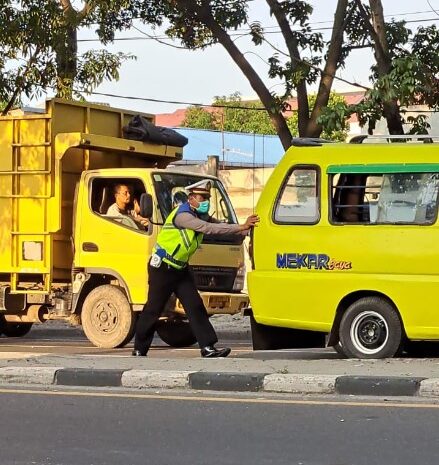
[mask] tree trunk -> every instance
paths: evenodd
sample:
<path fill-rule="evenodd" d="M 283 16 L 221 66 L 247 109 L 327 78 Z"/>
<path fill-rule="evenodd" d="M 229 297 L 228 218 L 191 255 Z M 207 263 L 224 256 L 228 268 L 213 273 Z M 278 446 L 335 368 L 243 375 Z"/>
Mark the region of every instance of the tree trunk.
<path fill-rule="evenodd" d="M 372 24 L 362 4 L 361 0 L 355 0 L 358 8 L 365 22 L 366 27 L 368 28 L 374 43 L 374 52 L 377 64 L 378 76 L 382 77 L 389 73 L 391 69 L 391 58 L 389 53 L 388 44 L 385 32 L 385 25 L 383 9 L 381 0 L 369 0 L 371 10 Z M 399 106 L 397 99 L 390 99 L 383 102 L 383 113 L 387 123 L 389 134 L 398 135 L 403 135 L 404 131 L 401 118 Z"/>
<path fill-rule="evenodd" d="M 376 34 L 375 47 L 375 54 L 377 62 L 379 75 L 383 76 L 389 73 L 391 69 L 391 58 L 389 53 L 388 44 L 385 32 L 385 25 L 383 9 L 381 0 L 370 0 L 370 5 L 372 17 L 372 22 L 373 28 Z M 389 132 L 389 134 L 399 135 L 403 135 L 404 131 L 398 103 L 397 99 L 392 99 L 383 103 L 383 112 L 386 119 Z"/>
<path fill-rule="evenodd" d="M 296 69 L 301 62 L 301 58 L 297 42 L 297 40 L 292 31 L 288 20 L 280 4 L 275 0 L 266 0 L 279 25 L 290 55 L 292 62 L 292 68 Z M 307 134 L 307 130 L 309 122 L 310 114 L 307 89 L 306 80 L 302 79 L 297 85 L 298 119 L 298 131 L 300 137 L 305 137 Z"/>
<path fill-rule="evenodd" d="M 73 96 L 73 86 L 77 71 L 77 29 L 75 25 L 67 24 L 63 32 L 62 38 L 55 50 L 57 67 L 57 74 L 60 81 L 57 91 L 57 96 L 60 96 L 71 99 Z"/>
<path fill-rule="evenodd" d="M 266 109 L 284 148 L 286 151 L 291 145 L 291 133 L 287 125 L 285 118 L 279 109 L 277 103 L 259 76 L 241 52 L 236 46 L 224 29 L 216 22 L 209 9 L 201 7 L 193 0 L 177 0 L 181 7 L 185 8 L 195 15 L 211 32 L 218 41 L 225 49 L 243 73 L 258 96 Z"/>
<path fill-rule="evenodd" d="M 339 61 L 341 56 L 345 24 L 348 19 L 346 16 L 348 4 L 348 0 L 339 0 L 334 17 L 334 21 L 331 39 L 326 62 L 320 81 L 319 87 L 314 106 L 306 131 L 306 136 L 311 137 L 319 137 L 322 131 L 322 127 L 316 122 L 321 113 L 323 108 L 328 104 L 332 86 Z"/>

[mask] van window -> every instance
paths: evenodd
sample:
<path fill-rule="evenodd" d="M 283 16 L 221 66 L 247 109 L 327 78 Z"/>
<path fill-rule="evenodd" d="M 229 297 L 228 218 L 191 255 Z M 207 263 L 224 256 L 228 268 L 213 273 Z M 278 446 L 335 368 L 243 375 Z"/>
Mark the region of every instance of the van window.
<path fill-rule="evenodd" d="M 320 217 L 318 182 L 317 184 L 318 174 L 317 169 L 312 167 L 296 167 L 286 177 L 283 183 L 274 211 L 274 222 L 284 224 L 314 224 L 318 222 Z"/>
<path fill-rule="evenodd" d="M 367 224 L 431 224 L 435 222 L 437 216 L 439 181 L 439 173 L 382 173 L 364 174 L 340 173 L 330 177 L 332 195 L 331 202 L 331 222 L 338 224 L 352 223 Z"/>

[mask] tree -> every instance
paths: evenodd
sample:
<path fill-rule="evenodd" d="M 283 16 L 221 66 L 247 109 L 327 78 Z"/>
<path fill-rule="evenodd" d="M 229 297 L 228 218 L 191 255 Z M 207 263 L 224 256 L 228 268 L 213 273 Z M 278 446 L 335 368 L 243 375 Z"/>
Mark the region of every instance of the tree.
<path fill-rule="evenodd" d="M 218 129 L 217 124 L 216 115 L 212 112 L 198 106 L 190 106 L 186 111 L 185 117 L 183 123 L 182 121 L 182 126 L 185 127 L 199 129 L 214 130 Z"/>
<path fill-rule="evenodd" d="M 220 130 L 261 134 L 276 134 L 275 129 L 266 111 L 261 111 L 263 108 L 261 101 L 242 101 L 240 94 L 237 91 L 229 96 L 216 97 L 209 110 L 198 107 L 190 107 L 187 111 L 182 126 L 201 129 Z M 347 135 L 348 125 L 343 119 L 340 126 L 333 130 L 326 131 L 323 127 L 322 137 L 332 140 L 344 141 Z M 292 136 L 299 136 L 298 121 L 298 112 L 294 112 L 291 117 L 286 118 L 287 124 Z M 345 102 L 344 97 L 332 92 L 329 99 L 328 106 L 333 108 Z M 316 99 L 316 95 L 309 95 L 309 108 L 313 107 Z"/>
<path fill-rule="evenodd" d="M 226 2 L 218 0 L 144 0 L 142 11 L 154 12 L 154 25 L 160 25 L 167 21 L 166 33 L 171 37 L 179 39 L 184 46 L 190 49 L 203 48 L 213 44 L 221 44 L 245 76 L 263 104 L 284 147 L 288 148 L 291 143 L 291 133 L 283 113 L 286 108 L 286 102 L 291 96 L 293 91 L 297 91 L 298 107 L 298 126 L 300 136 L 318 136 L 322 129 L 318 119 L 322 110 L 328 103 L 336 69 L 343 64 L 346 54 L 343 48 L 344 33 L 353 5 L 352 0 L 338 0 L 334 16 L 333 31 L 329 43 L 325 44 L 321 34 L 313 31 L 310 25 L 310 17 L 313 10 L 309 2 L 298 0 L 283 1 L 266 0 L 267 7 L 278 23 L 285 45 L 285 51 L 277 49 L 269 61 L 268 78 L 282 78 L 285 88 L 284 93 L 279 96 L 273 94 L 231 37 L 230 33 L 240 27 L 249 25 L 253 42 L 257 46 L 269 43 L 262 25 L 257 22 L 249 24 L 248 8 L 249 2 L 242 0 L 230 0 Z M 309 109 L 308 98 L 308 86 L 315 83 L 320 84 L 313 108 Z"/>
<path fill-rule="evenodd" d="M 79 27 L 95 25 L 100 41 L 104 44 L 112 40 L 116 30 L 120 30 L 131 24 L 135 10 L 135 3 L 128 0 L 98 0 L 82 2 L 82 9 L 75 9 L 69 0 L 48 0 L 44 2 L 37 0 L 0 0 L 0 100 L 8 102 L 3 110 L 3 115 L 15 104 L 19 102 L 21 95 L 31 98 L 49 88 L 55 89 L 58 96 L 71 98 L 90 91 L 106 79 L 117 79 L 119 68 L 123 61 L 133 57 L 124 53 L 113 54 L 103 49 L 91 50 L 79 56 L 77 45 L 77 31 Z"/>
<path fill-rule="evenodd" d="M 349 124 L 346 118 L 340 118 L 337 125 L 328 127 L 324 124 L 322 124 L 322 130 L 320 137 L 329 140 L 341 142 L 346 141 L 349 129 Z M 323 111 L 327 108 L 336 114 L 342 109 L 344 110 L 346 103 L 344 96 L 331 91 L 327 106 Z M 294 113 L 288 120 L 288 125 L 291 131 L 292 135 L 296 137 L 299 136 L 298 125 L 298 117 L 297 113 Z M 316 94 L 309 95 L 309 107 L 312 108 L 315 106 Z"/>
<path fill-rule="evenodd" d="M 368 132 L 372 134 L 377 122 L 382 118 L 386 118 L 389 134 L 404 134 L 403 124 L 411 125 L 411 133 L 427 134 L 429 127 L 425 114 L 420 114 L 416 117 L 404 118 L 404 111 L 400 108 L 412 105 L 425 105 L 433 110 L 439 110 L 439 56 L 436 52 L 439 48 L 439 30 L 435 25 L 420 27 L 413 33 L 403 21 L 384 23 L 381 1 L 370 0 L 370 8 L 364 6 L 358 1 L 358 14 L 352 26 L 356 31 L 356 40 L 352 45 L 371 47 L 375 50 L 376 63 L 371 67 L 373 87 L 366 93 L 363 101 L 359 104 L 350 106 L 344 105 L 339 106 L 336 113 L 327 108 L 320 119 L 321 124 L 334 128 L 343 120 L 356 112 L 361 125 L 368 125 Z"/>

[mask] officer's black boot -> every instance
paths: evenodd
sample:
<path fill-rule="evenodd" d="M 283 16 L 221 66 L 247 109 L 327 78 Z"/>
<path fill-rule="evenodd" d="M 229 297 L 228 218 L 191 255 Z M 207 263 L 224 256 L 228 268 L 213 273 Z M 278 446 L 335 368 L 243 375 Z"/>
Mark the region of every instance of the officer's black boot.
<path fill-rule="evenodd" d="M 147 354 L 146 352 L 144 353 L 139 350 L 133 349 L 135 350 L 133 350 L 131 355 L 134 356 L 146 356 Z"/>
<path fill-rule="evenodd" d="M 221 357 L 226 357 L 230 354 L 231 350 L 229 347 L 217 349 L 214 345 L 211 345 L 201 348 L 201 356 L 204 357 L 214 358 Z"/>

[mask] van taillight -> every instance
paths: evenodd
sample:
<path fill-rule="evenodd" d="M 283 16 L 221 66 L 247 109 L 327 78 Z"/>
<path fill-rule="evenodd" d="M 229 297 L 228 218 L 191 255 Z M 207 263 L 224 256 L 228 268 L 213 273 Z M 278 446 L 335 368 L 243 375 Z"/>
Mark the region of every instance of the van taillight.
<path fill-rule="evenodd" d="M 254 228 L 251 228 L 250 233 L 250 240 L 248 252 L 249 252 L 249 256 L 251 264 L 252 270 L 255 270 L 254 255 Z"/>

